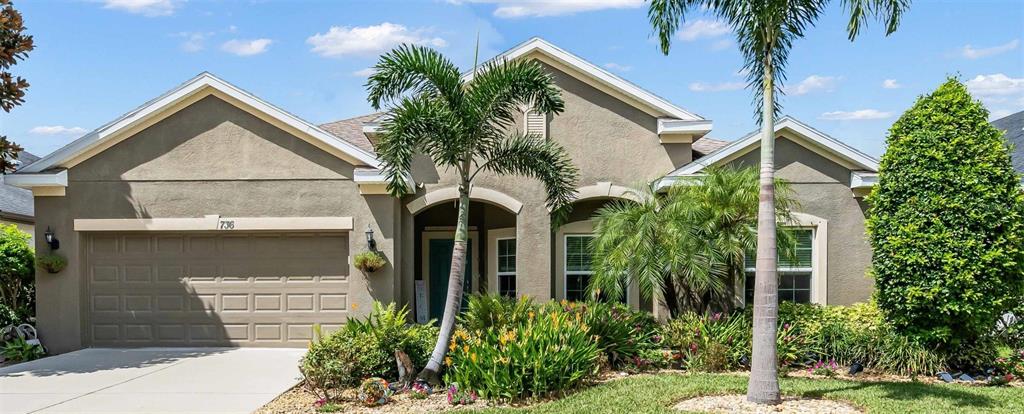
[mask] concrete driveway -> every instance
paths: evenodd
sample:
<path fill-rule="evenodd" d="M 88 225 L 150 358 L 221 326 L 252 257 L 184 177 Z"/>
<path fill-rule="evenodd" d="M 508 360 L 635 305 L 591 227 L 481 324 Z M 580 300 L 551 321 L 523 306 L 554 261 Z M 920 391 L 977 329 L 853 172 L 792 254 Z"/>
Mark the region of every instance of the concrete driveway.
<path fill-rule="evenodd" d="M 250 413 L 298 383 L 299 375 L 297 364 L 306 349 L 214 348 L 143 348 L 139 349 L 87 349 L 11 366 L 0 369 L 0 413 L 125 413 L 183 413 Z"/>

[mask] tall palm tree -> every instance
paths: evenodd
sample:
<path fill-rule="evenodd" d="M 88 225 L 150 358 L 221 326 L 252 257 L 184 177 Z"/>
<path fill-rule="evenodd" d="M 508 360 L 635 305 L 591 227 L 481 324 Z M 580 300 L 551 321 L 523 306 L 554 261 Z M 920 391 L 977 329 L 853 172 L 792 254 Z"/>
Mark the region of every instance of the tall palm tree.
<path fill-rule="evenodd" d="M 437 342 L 427 365 L 417 376 L 418 380 L 439 384 L 439 373 L 462 301 L 468 233 L 469 196 L 474 178 L 481 172 L 531 177 L 540 180 L 546 189 L 548 207 L 555 211 L 563 211 L 573 198 L 578 172 L 565 150 L 553 141 L 519 131 L 514 124 L 524 108 L 550 115 L 560 113 L 564 104 L 551 76 L 537 62 L 524 60 L 496 60 L 474 68 L 470 77 L 464 77 L 453 63 L 435 50 L 419 46 L 402 45 L 380 57 L 368 82 L 368 100 L 375 109 L 388 108 L 381 126 L 381 139 L 377 149 L 389 182 L 388 189 L 395 196 L 407 191 L 405 178 L 414 156 L 425 153 L 438 166 L 455 172 L 459 178 L 457 222 L 445 306 Z"/>
<path fill-rule="evenodd" d="M 659 289 L 671 315 L 675 316 L 684 310 L 702 312 L 710 309 L 731 310 L 734 292 L 732 288 L 742 275 L 744 256 L 755 247 L 758 203 L 758 174 L 754 168 L 708 168 L 704 174 L 684 183 L 677 183 L 661 194 L 648 185 L 632 190 L 634 201 L 614 201 L 599 210 L 595 216 L 594 263 L 596 268 L 590 287 L 611 299 L 617 299 L 624 293 L 621 287 L 636 283 L 643 297 L 650 298 Z M 789 222 L 791 208 L 796 204 L 786 182 L 777 180 L 776 221 Z M 793 254 L 793 239 L 785 232 L 780 232 L 779 239 L 783 252 Z"/>
<path fill-rule="evenodd" d="M 760 151 L 760 204 L 758 212 L 757 253 L 754 307 L 754 335 L 751 378 L 748 387 L 747 397 L 750 402 L 773 404 L 780 402 L 775 349 L 778 310 L 777 277 L 776 224 L 774 214 L 774 121 L 779 109 L 776 94 L 783 94 L 782 86 L 785 79 L 785 68 L 793 42 L 804 36 L 805 29 L 813 26 L 832 1 L 828 0 L 651 0 L 647 15 L 658 36 L 662 52 L 668 54 L 672 38 L 691 10 L 705 10 L 731 26 L 743 57 L 749 87 L 753 88 L 755 107 L 759 107 L 762 133 Z M 839 0 L 849 11 L 848 36 L 852 42 L 871 16 L 885 23 L 887 36 L 896 30 L 902 15 L 909 7 L 910 0 Z"/>

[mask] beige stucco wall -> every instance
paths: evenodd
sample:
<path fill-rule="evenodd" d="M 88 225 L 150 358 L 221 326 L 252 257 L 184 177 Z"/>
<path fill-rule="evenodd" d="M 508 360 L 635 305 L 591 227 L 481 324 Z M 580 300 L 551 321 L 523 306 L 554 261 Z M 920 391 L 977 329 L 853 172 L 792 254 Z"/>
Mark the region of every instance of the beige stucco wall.
<path fill-rule="evenodd" d="M 43 341 L 54 353 L 82 348 L 83 276 L 80 264 L 83 235 L 73 231 L 73 219 L 184 217 L 200 217 L 213 214 L 229 217 L 291 217 L 344 216 L 353 218 L 353 230 L 349 237 L 351 255 L 367 250 L 364 231 L 369 224 L 376 232 L 377 247 L 394 263 L 400 262 L 394 241 L 399 227 L 396 199 L 383 195 L 362 196 L 351 179 L 353 166 L 214 97 L 207 97 L 69 170 L 69 184 L 64 197 L 35 197 L 37 227 L 52 227 L 61 241 L 60 253 L 69 259 L 69 266 L 58 275 L 37 273 L 37 319 Z M 391 266 L 367 277 L 353 267 L 349 268 L 350 315 L 364 314 L 371 306 L 373 300 L 392 301 L 398 285 Z M 49 249 L 37 236 L 36 251 Z"/>
<path fill-rule="evenodd" d="M 850 169 L 826 158 L 786 138 L 779 138 L 776 143 L 775 163 L 777 176 L 790 182 L 796 198 L 800 206 L 795 210 L 828 220 L 827 243 L 827 305 L 843 305 L 868 300 L 873 290 L 873 282 L 868 275 L 871 259 L 871 248 L 865 232 L 865 216 L 867 206 L 863 199 L 855 196 L 850 188 Z M 759 152 L 756 148 L 731 162 L 735 165 L 751 166 L 759 164 Z"/>
<path fill-rule="evenodd" d="M 657 118 L 631 106 L 553 67 L 545 66 L 552 73 L 565 101 L 565 112 L 549 118 L 548 138 L 556 141 L 565 148 L 580 171 L 579 188 L 605 182 L 624 187 L 651 181 L 692 160 L 691 144 L 661 144 L 657 132 Z M 517 286 L 519 293 L 540 299 L 561 298 L 552 287 L 552 276 L 554 248 L 549 212 L 545 205 L 545 193 L 539 181 L 520 177 L 498 177 L 482 173 L 475 181 L 475 186 L 499 191 L 524 204 L 515 223 L 517 242 Z M 427 158 L 421 157 L 413 165 L 413 178 L 424 186 L 402 200 L 405 204 L 432 191 L 456 186 L 457 178 L 452 171 L 438 170 Z M 403 250 L 412 251 L 414 237 L 413 216 L 403 207 Z M 404 273 L 411 276 L 415 270 L 412 254 L 405 256 Z M 413 281 L 408 276 L 403 290 L 406 301 L 411 301 Z"/>

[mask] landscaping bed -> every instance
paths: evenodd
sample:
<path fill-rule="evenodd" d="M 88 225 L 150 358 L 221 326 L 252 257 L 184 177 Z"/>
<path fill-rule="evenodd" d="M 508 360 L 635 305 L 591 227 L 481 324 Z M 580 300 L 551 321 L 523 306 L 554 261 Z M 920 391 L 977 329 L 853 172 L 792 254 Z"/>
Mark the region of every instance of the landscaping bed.
<path fill-rule="evenodd" d="M 579 399 L 619 382 L 659 385 L 660 377 L 687 384 L 670 399 L 648 395 L 658 401 L 652 409 L 668 409 L 693 397 L 743 395 L 751 349 L 751 314 L 743 310 L 730 313 L 683 313 L 664 323 L 657 323 L 650 314 L 620 305 L 596 302 L 547 302 L 474 295 L 459 318 L 440 373 L 444 384 L 429 392 L 417 383 L 411 389 L 397 385 L 402 375 L 411 376 L 424 364 L 438 329 L 430 325 L 409 325 L 407 310 L 378 306 L 364 320 L 352 320 L 339 331 L 317 337 L 300 366 L 305 382 L 264 408 L 264 412 L 426 412 L 457 410 L 540 410 Z M 783 393 L 795 398 L 783 412 L 848 411 L 880 404 L 885 408 L 900 398 L 874 395 L 878 389 L 944 396 L 999 393 L 1023 394 L 1024 353 L 1012 338 L 1001 341 L 993 336 L 990 348 L 972 348 L 969 359 L 959 355 L 949 355 L 892 331 L 872 303 L 846 307 L 785 304 L 780 305 L 777 345 L 780 375 L 796 388 L 783 387 Z M 686 408 L 714 410 L 720 398 L 694 399 Z M 630 397 L 649 394 L 639 389 L 629 391 Z M 847 401 L 850 407 L 821 399 Z M 596 406 L 578 410 L 604 409 Z M 821 390 L 835 390 L 834 396 Z"/>

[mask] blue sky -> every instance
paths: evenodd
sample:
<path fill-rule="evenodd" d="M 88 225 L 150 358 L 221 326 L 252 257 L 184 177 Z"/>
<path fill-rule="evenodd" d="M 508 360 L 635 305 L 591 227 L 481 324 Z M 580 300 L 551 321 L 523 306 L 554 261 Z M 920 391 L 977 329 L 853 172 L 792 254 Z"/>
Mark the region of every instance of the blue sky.
<path fill-rule="evenodd" d="M 537 35 L 715 122 L 711 136 L 732 141 L 755 128 L 749 92 L 742 88 L 741 59 L 727 26 L 695 13 L 676 39 L 670 55 L 662 56 L 652 41 L 643 0 L 513 0 L 317 1 L 87 0 L 81 1 L 15 0 L 37 45 L 28 59 L 13 70 L 31 82 L 24 105 L 0 116 L 1 132 L 38 155 L 46 154 L 201 72 L 211 72 L 311 122 L 321 123 L 366 113 L 365 73 L 380 53 L 402 41 L 436 46 L 464 68 L 472 63 L 475 38 L 479 32 L 483 59 Z M 854 44 L 845 39 L 845 16 L 838 4 L 794 47 L 788 69 L 788 96 L 783 97 L 784 111 L 874 156 L 882 155 L 886 129 L 920 94 L 928 92 L 950 75 L 960 76 L 997 117 L 1024 109 L 1024 3 L 1016 0 L 969 1 L 917 1 L 896 34 L 885 38 L 879 25 L 873 23 Z"/>

